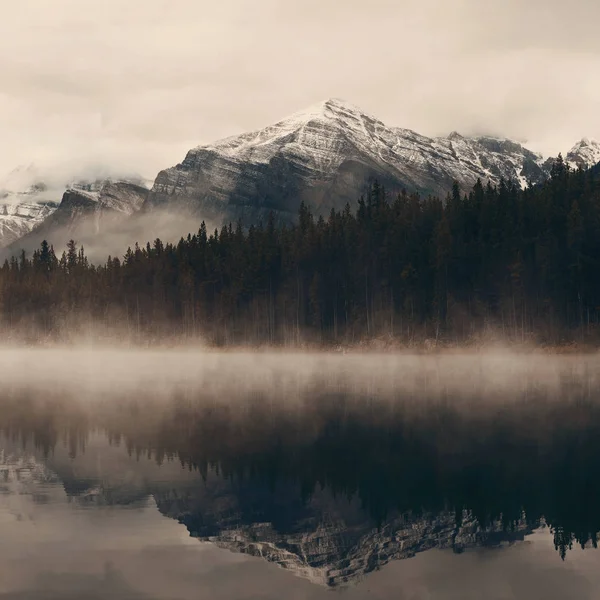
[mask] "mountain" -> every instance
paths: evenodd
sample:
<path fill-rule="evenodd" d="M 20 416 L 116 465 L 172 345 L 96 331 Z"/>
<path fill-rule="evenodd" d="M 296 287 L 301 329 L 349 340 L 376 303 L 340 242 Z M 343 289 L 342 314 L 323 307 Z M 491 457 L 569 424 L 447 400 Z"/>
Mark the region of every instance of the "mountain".
<path fill-rule="evenodd" d="M 102 246 L 100 237 L 116 235 L 120 242 L 103 246 L 119 254 L 136 241 L 143 243 L 156 236 L 171 242 L 197 229 L 203 219 L 212 227 L 239 220 L 248 225 L 264 221 L 272 211 L 280 222 L 294 222 L 301 203 L 306 202 L 315 213 L 326 215 L 333 208 L 340 210 L 348 203 L 354 207 L 371 180 L 377 179 L 391 192 L 405 190 L 444 198 L 456 180 L 466 192 L 479 180 L 497 185 L 501 179 L 512 181 L 521 187 L 542 182 L 549 177 L 553 161 L 509 139 L 488 136 L 466 137 L 454 132 L 446 137 L 426 137 L 408 129 L 388 126 L 375 117 L 342 100 L 329 99 L 260 130 L 231 137 L 189 150 L 183 162 L 158 174 L 149 193 L 125 187 L 128 182 L 143 188 L 143 182 L 128 178 L 115 188 L 101 190 L 107 177 L 97 177 L 92 184 L 72 180 L 59 207 L 57 200 L 65 191 L 48 190 L 34 166 L 15 170 L 1 189 L 21 189 L 18 193 L 0 195 L 0 247 L 10 245 L 10 252 L 24 248 L 29 251 L 45 236 L 56 246 L 62 246 L 69 236 Z M 584 138 L 566 154 L 566 161 L 573 167 L 589 168 L 600 161 L 600 144 Z M 126 216 L 138 215 L 125 226 Z"/>
<path fill-rule="evenodd" d="M 45 220 L 58 206 L 58 193 L 43 182 L 38 171 L 33 164 L 26 167 L 20 167 L 10 172 L 0 183 L 0 247 L 6 246 L 25 235 Z"/>
<path fill-rule="evenodd" d="M 565 157 L 566 162 L 573 168 L 580 168 L 587 169 L 600 163 L 600 143 L 596 141 L 584 138 L 579 142 L 569 151 Z"/>
<path fill-rule="evenodd" d="M 0 196 L 0 247 L 9 245 L 30 232 L 56 210 L 58 203 L 50 201 L 40 201 L 34 191 L 30 193 L 22 193 L 16 198 L 7 194 Z"/>
<path fill-rule="evenodd" d="M 456 179 L 466 191 L 479 179 L 497 184 L 502 177 L 521 186 L 542 181 L 548 178 L 552 162 L 514 141 L 486 136 L 469 138 L 454 132 L 447 137 L 429 138 L 410 130 L 387 126 L 378 119 L 343 101 L 332 99 L 316 105 L 261 130 L 232 137 L 190 150 L 182 163 L 159 173 L 144 208 L 148 210 L 164 207 L 223 221 L 242 219 L 246 224 L 263 219 L 272 211 L 285 220 L 294 218 L 302 201 L 307 202 L 317 213 L 326 214 L 331 208 L 342 209 L 347 202 L 354 204 L 369 180 L 376 178 L 390 190 L 404 189 L 445 197 Z M 574 160 L 589 166 L 593 164 L 594 153 L 576 146 L 571 152 Z"/>
<path fill-rule="evenodd" d="M 110 211 L 124 215 L 129 215 L 141 206 L 139 191 L 135 192 L 135 187 L 144 187 L 144 197 L 152 184 L 135 175 L 116 178 L 107 168 L 83 169 L 63 165 L 41 168 L 34 164 L 15 168 L 0 181 L 0 248 L 11 248 L 1 253 L 6 255 L 22 248 L 30 250 L 33 241 L 41 240 L 37 233 L 50 236 L 50 241 L 54 243 L 53 235 L 66 226 L 76 232 L 83 220 L 94 215 L 98 217 Z M 102 219 L 95 218 L 96 228 Z M 64 236 L 58 236 L 60 246 Z"/>
<path fill-rule="evenodd" d="M 77 184 L 65 192 L 57 209 L 35 233 L 54 227 L 66 227 L 70 230 L 75 230 L 81 220 L 92 217 L 97 231 L 101 230 L 104 220 L 115 214 L 129 216 L 141 208 L 147 194 L 149 190 L 138 183 L 106 180 L 101 182 L 85 183 Z"/>
<path fill-rule="evenodd" d="M 89 243 L 93 245 L 100 233 L 110 235 L 129 217 L 139 210 L 146 198 L 148 191 L 141 181 L 113 181 L 109 179 L 102 181 L 86 182 L 79 181 L 64 192 L 60 204 L 29 232 L 9 245 L 7 250 L 12 253 L 23 250 L 29 252 L 38 247 L 42 240 L 49 240 L 57 249 L 64 247 L 70 238 L 84 244 Z"/>

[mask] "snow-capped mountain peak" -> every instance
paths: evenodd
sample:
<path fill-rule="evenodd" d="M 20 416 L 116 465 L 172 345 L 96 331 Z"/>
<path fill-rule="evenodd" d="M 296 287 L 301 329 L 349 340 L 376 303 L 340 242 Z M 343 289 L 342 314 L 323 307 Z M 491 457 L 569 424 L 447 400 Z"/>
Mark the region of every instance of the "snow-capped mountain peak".
<path fill-rule="evenodd" d="M 43 181 L 39 170 L 34 163 L 26 166 L 21 166 L 14 169 L 0 181 L 0 246 L 6 246 L 29 232 L 51 214 L 58 207 L 59 191 L 49 188 Z"/>
<path fill-rule="evenodd" d="M 376 145 L 373 135 L 372 126 L 377 125 L 379 129 L 385 129 L 384 125 L 374 117 L 362 111 L 357 107 L 341 99 L 333 98 L 312 105 L 260 130 L 226 138 L 211 144 L 199 146 L 192 151 L 212 150 L 230 156 L 262 162 L 268 162 L 281 147 L 293 144 L 295 150 L 310 155 L 323 154 L 322 149 L 314 146 L 324 140 L 317 141 L 316 137 L 323 137 L 323 132 L 329 132 L 329 138 L 335 129 L 338 135 L 342 133 L 363 138 L 363 144 Z M 319 156 L 306 156 L 307 160 L 315 157 L 318 162 Z M 302 151 L 307 147 L 308 153 Z"/>
<path fill-rule="evenodd" d="M 280 122 L 293 121 L 305 122 L 315 118 L 343 118 L 344 115 L 363 115 L 375 119 L 372 115 L 369 115 L 358 107 L 340 98 L 328 98 L 330 99 L 320 101 L 281 120 Z"/>
<path fill-rule="evenodd" d="M 241 218 L 247 224 L 265 219 L 272 210 L 284 220 L 293 220 L 301 201 L 305 201 L 318 212 L 327 213 L 332 208 L 340 209 L 348 202 L 352 205 L 363 192 L 369 180 L 376 178 L 392 191 L 407 190 L 444 197 L 456 180 L 466 192 L 479 179 L 497 185 L 501 179 L 514 182 L 522 187 L 546 180 L 551 166 L 540 154 L 532 152 L 516 141 L 492 136 L 469 137 L 454 131 L 446 137 L 431 138 L 405 128 L 391 127 L 354 105 L 337 97 L 317 103 L 261 129 L 191 149 L 181 164 L 159 173 L 146 204 L 148 209 L 159 206 L 177 206 L 204 218 L 236 221 Z"/>
<path fill-rule="evenodd" d="M 392 194 L 402 190 L 444 198 L 456 180 L 465 192 L 479 180 L 496 185 L 503 179 L 523 187 L 545 181 L 549 176 L 553 161 L 531 151 L 517 141 L 488 135 L 473 137 L 454 131 L 447 136 L 429 137 L 406 128 L 390 126 L 351 103 L 337 97 L 319 102 L 263 128 L 195 147 L 189 151 L 181 163 L 158 173 L 143 208 L 144 213 L 158 207 L 213 222 L 234 222 L 240 220 L 246 225 L 264 222 L 272 211 L 279 221 L 293 222 L 303 201 L 317 214 L 326 214 L 333 208 L 341 211 L 348 202 L 353 207 L 371 180 L 378 179 Z M 66 187 L 83 192 L 78 196 L 82 201 L 97 199 L 107 176 L 98 177 L 99 169 L 87 169 L 87 179 L 71 177 L 54 198 L 56 204 Z M 600 162 L 600 143 L 584 138 L 565 157 L 569 164 L 586 168 Z M 11 180 L 29 180 L 29 187 L 19 190 L 18 194 L 50 194 L 52 190 L 33 165 L 17 170 Z M 132 201 L 122 188 L 104 197 L 118 210 L 129 211 L 139 201 L 139 192 L 134 193 Z M 12 198 L 5 192 L 0 205 L 13 201 L 21 205 L 25 197 Z"/>
<path fill-rule="evenodd" d="M 600 143 L 595 140 L 583 137 L 578 143 L 576 143 L 566 155 L 566 161 L 571 167 L 576 168 L 581 167 L 585 169 L 600 163 Z"/>
<path fill-rule="evenodd" d="M 126 179 L 114 179 L 109 176 L 101 178 L 79 175 L 64 177 L 48 172 L 46 178 L 35 164 L 16 168 L 0 181 L 0 248 L 9 246 L 26 237 L 45 222 L 55 222 L 48 219 L 61 207 L 59 213 L 72 212 L 70 207 L 75 203 L 78 207 L 76 212 L 82 210 L 81 204 L 87 204 L 87 210 L 96 205 L 95 210 L 112 210 L 128 215 L 137 210 L 143 201 L 146 190 L 151 187 L 151 183 L 136 175 Z M 67 218 L 56 213 L 56 221 L 64 222 Z M 62 206 L 66 198 L 66 206 Z"/>

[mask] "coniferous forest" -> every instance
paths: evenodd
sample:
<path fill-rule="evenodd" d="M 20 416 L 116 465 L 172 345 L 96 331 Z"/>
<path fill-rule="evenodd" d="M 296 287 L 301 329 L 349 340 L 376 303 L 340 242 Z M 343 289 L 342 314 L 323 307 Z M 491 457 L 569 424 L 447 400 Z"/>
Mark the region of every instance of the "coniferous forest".
<path fill-rule="evenodd" d="M 232 224 L 210 233 L 203 224 L 199 231 L 174 244 L 155 241 L 128 249 L 124 257 L 109 257 L 103 265 L 91 264 L 74 240 L 61 255 L 45 242 L 30 258 L 23 254 L 6 262 L 0 270 L 0 316 L 5 332 L 26 331 L 35 338 L 61 337 L 70 328 L 85 323 L 148 340 L 169 336 L 196 337 L 215 344 L 343 344 L 384 337 L 405 344 L 424 342 L 459 343 L 488 336 L 509 341 L 551 343 L 598 340 L 600 329 L 600 168 L 587 171 L 570 169 L 559 156 L 546 183 L 523 190 L 502 181 L 498 187 L 478 183 L 465 196 L 456 184 L 447 198 L 421 197 L 403 192 L 393 197 L 375 181 L 354 212 L 349 206 L 324 218 L 315 216 L 302 204 L 295 226 L 278 226 L 274 219 L 248 230 Z"/>

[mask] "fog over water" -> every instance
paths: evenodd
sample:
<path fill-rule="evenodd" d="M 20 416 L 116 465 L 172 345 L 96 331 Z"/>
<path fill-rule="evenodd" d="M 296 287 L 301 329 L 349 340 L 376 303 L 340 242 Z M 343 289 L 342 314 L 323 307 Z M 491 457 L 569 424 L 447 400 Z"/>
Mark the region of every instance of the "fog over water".
<path fill-rule="evenodd" d="M 4 386 L 21 386 L 49 391 L 60 389 L 93 396 L 112 391 L 125 393 L 168 392 L 181 389 L 207 397 L 228 399 L 259 393 L 268 396 L 277 396 L 278 403 L 283 404 L 308 396 L 315 391 L 367 394 L 384 399 L 404 400 L 419 397 L 428 399 L 453 397 L 457 403 L 466 398 L 476 398 L 483 404 L 492 397 L 509 402 L 533 392 L 564 398 L 574 384 L 584 382 L 590 394 L 600 380 L 600 355 L 558 355 L 513 353 L 509 351 L 453 352 L 436 354 L 350 353 L 251 351 L 246 352 L 207 350 L 195 347 L 173 349 L 141 350 L 85 345 L 53 348 L 0 348 L 0 369 Z"/>

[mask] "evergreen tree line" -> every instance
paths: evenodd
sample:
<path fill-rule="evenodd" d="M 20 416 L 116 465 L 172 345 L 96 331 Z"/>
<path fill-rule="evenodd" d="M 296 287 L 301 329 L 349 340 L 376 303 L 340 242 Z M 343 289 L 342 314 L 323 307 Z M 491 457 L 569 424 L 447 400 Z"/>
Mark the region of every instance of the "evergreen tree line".
<path fill-rule="evenodd" d="M 522 190 L 512 183 L 503 181 L 497 186 L 477 182 L 469 194 L 462 194 L 457 183 L 445 200 L 403 192 L 392 198 L 376 181 L 358 202 L 357 210 L 332 211 L 327 219 L 315 217 L 303 203 L 295 226 L 276 226 L 274 219 L 246 230 L 229 224 L 209 235 L 204 222 L 197 233 L 172 244 L 157 240 L 128 250 L 122 259 L 109 257 L 105 264 L 93 265 L 73 240 L 59 259 L 47 241 L 29 258 L 24 254 L 5 262 L 0 271 L 0 316 L 6 329 L 28 326 L 39 335 L 54 334 L 78 319 L 110 326 L 118 324 L 134 335 L 196 335 L 220 344 L 321 342 L 342 343 L 384 336 L 406 343 L 426 340 L 463 341 L 488 330 L 509 339 L 549 342 L 593 338 L 600 330 L 600 183 L 597 169 L 572 171 L 559 155 L 547 183 Z"/>

